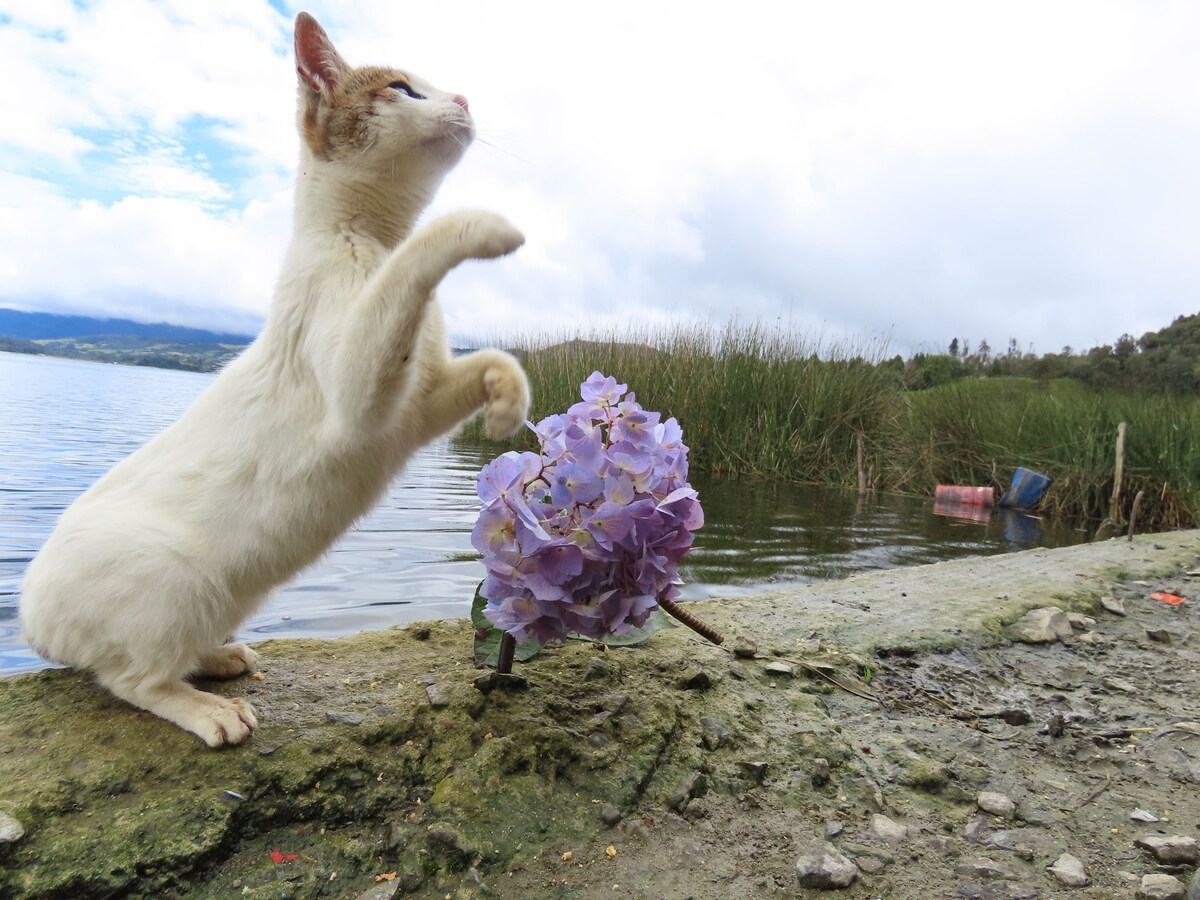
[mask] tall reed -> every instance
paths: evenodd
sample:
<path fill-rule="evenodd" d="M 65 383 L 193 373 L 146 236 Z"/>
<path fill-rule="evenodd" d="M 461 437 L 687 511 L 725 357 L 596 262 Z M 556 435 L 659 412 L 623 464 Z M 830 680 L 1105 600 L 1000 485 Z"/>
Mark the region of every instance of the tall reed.
<path fill-rule="evenodd" d="M 587 340 L 557 340 L 547 336 L 519 339 L 515 348 L 531 377 L 534 419 L 564 410 L 579 399 L 579 385 L 595 369 L 629 384 L 645 407 L 679 418 L 694 471 L 711 475 L 761 477 L 852 487 L 858 483 L 856 444 L 862 434 L 870 487 L 930 496 L 938 483 L 1007 485 L 1016 466 L 1035 469 L 1055 479 L 1042 508 L 1052 513 L 1103 518 L 1112 492 L 1115 435 L 1119 421 L 1129 422 L 1123 512 L 1139 489 L 1147 492 L 1139 519 L 1159 529 L 1200 523 L 1200 398 L 1133 395 L 1092 389 L 1070 380 L 1043 385 L 1028 379 L 968 379 L 925 391 L 905 392 L 893 367 L 881 364 L 887 348 L 881 343 L 820 345 L 786 330 L 757 322 L 589 336 Z M 532 436 L 523 432 L 511 446 L 533 448 Z M 482 430 L 474 423 L 464 436 L 479 438 Z"/>

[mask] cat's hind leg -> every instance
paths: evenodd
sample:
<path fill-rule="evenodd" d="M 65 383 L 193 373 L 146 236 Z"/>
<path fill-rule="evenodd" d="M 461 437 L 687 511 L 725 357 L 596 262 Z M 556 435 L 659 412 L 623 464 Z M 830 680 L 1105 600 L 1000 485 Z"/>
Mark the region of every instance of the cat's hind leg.
<path fill-rule="evenodd" d="M 246 644 L 238 642 L 225 644 L 202 653 L 193 674 L 199 677 L 222 679 L 237 677 L 255 671 L 258 655 Z"/>
<path fill-rule="evenodd" d="M 251 705 L 241 698 L 226 698 L 202 691 L 180 679 L 151 680 L 126 673 L 115 674 L 102 672 L 97 674 L 101 683 L 116 696 L 135 706 L 161 717 L 198 736 L 210 747 L 239 744 L 246 740 L 258 724 Z"/>

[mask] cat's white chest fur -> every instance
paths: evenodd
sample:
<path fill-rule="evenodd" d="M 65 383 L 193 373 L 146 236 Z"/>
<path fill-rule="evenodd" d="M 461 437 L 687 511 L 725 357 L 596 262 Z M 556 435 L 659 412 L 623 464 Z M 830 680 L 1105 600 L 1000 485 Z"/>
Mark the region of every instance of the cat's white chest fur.
<path fill-rule="evenodd" d="M 192 674 L 229 678 L 252 670 L 256 656 L 248 646 L 223 643 L 273 588 L 310 563 L 376 502 L 415 450 L 485 408 L 488 434 L 498 438 L 515 432 L 527 415 L 530 391 L 520 365 L 503 351 L 485 350 L 452 360 L 433 290 L 448 271 L 466 259 L 487 259 L 511 253 L 524 238 L 500 216 L 478 211 L 446 215 L 413 233 L 414 222 L 474 134 L 465 99 L 439 91 L 402 70 L 348 67 L 313 18 L 301 13 L 295 26 L 302 145 L 293 237 L 264 330 L 254 344 L 224 370 L 178 421 L 109 472 L 71 506 L 29 568 L 21 588 L 21 615 L 30 644 L 47 659 L 92 671 L 116 695 L 192 731 L 212 746 L 245 741 L 257 723 L 249 703 L 199 691 L 185 680 Z"/>

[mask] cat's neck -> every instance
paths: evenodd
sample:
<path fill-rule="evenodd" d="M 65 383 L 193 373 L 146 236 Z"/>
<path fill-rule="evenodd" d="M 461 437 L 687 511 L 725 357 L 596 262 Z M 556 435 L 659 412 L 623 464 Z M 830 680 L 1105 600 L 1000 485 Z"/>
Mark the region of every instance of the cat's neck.
<path fill-rule="evenodd" d="M 310 159 L 302 159 L 296 182 L 294 225 L 296 237 L 337 235 L 374 243 L 387 250 L 397 246 L 412 230 L 418 217 L 431 200 L 437 185 L 423 189 L 404 179 L 382 179 L 350 178 Z"/>

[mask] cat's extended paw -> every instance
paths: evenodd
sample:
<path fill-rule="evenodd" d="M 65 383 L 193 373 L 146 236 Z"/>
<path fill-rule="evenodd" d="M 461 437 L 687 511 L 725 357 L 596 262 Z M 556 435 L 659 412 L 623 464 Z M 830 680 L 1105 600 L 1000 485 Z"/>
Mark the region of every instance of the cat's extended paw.
<path fill-rule="evenodd" d="M 479 259 L 492 259 L 512 253 L 525 242 L 524 235 L 503 217 L 489 211 L 475 211 L 460 214 L 458 240 L 465 246 L 467 257 Z"/>
<path fill-rule="evenodd" d="M 515 360 L 511 360 L 505 365 L 495 365 L 486 370 L 484 380 L 487 397 L 485 408 L 485 432 L 490 439 L 501 440 L 512 435 L 522 426 L 528 415 L 530 403 L 530 391 L 526 375 Z"/>

